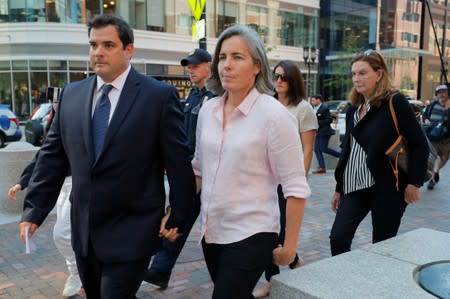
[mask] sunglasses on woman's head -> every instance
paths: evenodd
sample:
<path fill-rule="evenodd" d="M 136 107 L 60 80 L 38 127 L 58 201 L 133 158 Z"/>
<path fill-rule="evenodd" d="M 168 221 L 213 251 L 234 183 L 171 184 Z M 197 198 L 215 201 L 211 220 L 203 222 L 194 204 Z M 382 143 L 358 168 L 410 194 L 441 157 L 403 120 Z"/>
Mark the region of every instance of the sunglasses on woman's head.
<path fill-rule="evenodd" d="M 369 56 L 374 53 L 378 53 L 376 51 L 372 49 L 369 49 L 365 51 L 364 50 L 363 55 L 367 57 L 368 56 Z"/>
<path fill-rule="evenodd" d="M 284 75 L 276 73 L 274 73 L 273 76 L 273 80 L 276 81 L 279 79 L 283 80 L 281 81 L 286 81 L 286 79 Z"/>

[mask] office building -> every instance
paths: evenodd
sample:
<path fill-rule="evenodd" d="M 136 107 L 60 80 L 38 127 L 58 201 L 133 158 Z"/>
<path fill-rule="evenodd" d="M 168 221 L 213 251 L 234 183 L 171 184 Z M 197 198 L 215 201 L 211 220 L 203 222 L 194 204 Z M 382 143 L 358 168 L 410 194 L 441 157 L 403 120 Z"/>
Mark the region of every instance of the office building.
<path fill-rule="evenodd" d="M 82 79 L 93 74 L 88 62 L 88 41 L 86 23 L 93 17 L 100 14 L 111 14 L 120 15 L 134 28 L 136 52 L 132 60 L 133 66 L 142 73 L 154 76 L 176 86 L 183 98 L 189 90 L 190 83 L 184 69 L 178 62 L 189 52 L 198 46 L 198 42 L 192 41 L 191 34 L 192 14 L 186 0 L 0 0 L 0 103 L 9 104 L 21 120 L 26 119 L 36 105 L 46 100 L 46 90 L 48 86 L 62 87 L 66 83 Z M 246 24 L 252 27 L 259 33 L 267 48 L 269 58 L 273 64 L 282 59 L 291 59 L 298 62 L 306 78 L 307 68 L 303 61 L 303 47 L 318 47 L 319 0 L 286 0 L 282 1 L 266 0 L 208 0 L 206 10 L 207 50 L 212 53 L 218 36 L 223 30 L 234 23 Z M 317 62 L 311 67 L 310 87 L 313 91 L 316 84 Z"/>

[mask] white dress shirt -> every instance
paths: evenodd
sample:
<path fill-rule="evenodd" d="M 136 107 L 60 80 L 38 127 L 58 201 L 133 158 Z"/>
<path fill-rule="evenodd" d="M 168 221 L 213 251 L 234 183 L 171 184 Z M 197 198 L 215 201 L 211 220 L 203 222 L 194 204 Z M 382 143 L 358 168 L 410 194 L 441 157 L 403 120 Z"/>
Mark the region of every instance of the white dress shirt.
<path fill-rule="evenodd" d="M 276 189 L 278 184 L 282 184 L 285 197 L 293 196 L 304 199 L 310 195 L 310 190 L 305 177 L 302 148 L 298 134 L 297 122 L 293 115 L 271 96 L 260 93 L 254 88 L 230 116 L 225 127 L 223 127 L 223 116 L 224 104 L 227 94 L 212 99 L 205 103 L 200 111 L 197 129 L 196 151 L 192 164 L 196 175 L 202 177 L 201 212 L 201 238 L 205 238 L 206 243 L 227 244 L 239 241 L 260 232 L 270 232 L 279 233 L 279 209 Z"/>

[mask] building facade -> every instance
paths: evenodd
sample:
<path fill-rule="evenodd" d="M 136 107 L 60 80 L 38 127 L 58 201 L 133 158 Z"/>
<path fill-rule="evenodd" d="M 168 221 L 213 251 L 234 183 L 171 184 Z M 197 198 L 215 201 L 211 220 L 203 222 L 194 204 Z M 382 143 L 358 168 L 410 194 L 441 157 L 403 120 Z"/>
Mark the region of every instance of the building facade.
<path fill-rule="evenodd" d="M 178 62 L 189 52 L 198 46 L 198 42 L 192 41 L 191 34 L 192 14 L 186 0 L 0 0 L 0 103 L 9 104 L 21 120 L 26 119 L 37 104 L 46 101 L 46 90 L 48 86 L 62 87 L 66 83 L 82 79 L 93 74 L 88 62 L 88 41 L 86 23 L 95 16 L 101 14 L 110 14 L 121 15 L 134 29 L 136 50 L 131 64 L 142 73 L 153 76 L 176 86 L 180 92 L 180 97 L 185 97 L 191 86 L 185 71 Z M 282 59 L 290 59 L 298 62 L 305 78 L 310 78 L 309 85 L 312 91 L 316 88 L 317 69 L 314 64 L 310 69 L 310 76 L 306 76 L 308 68 L 303 61 L 303 47 L 318 47 L 319 0 L 287 0 L 283 1 L 263 0 L 208 0 L 206 6 L 207 50 L 212 54 L 219 34 L 230 25 L 237 23 L 249 25 L 258 32 L 266 46 L 271 63 L 275 64 Z"/>
<path fill-rule="evenodd" d="M 447 17 L 450 13 L 450 6 L 447 0 L 437 0 L 427 1 L 430 8 L 429 12 L 425 1 L 417 0 L 355 0 L 351 1 L 345 0 L 328 1 L 322 0 L 320 4 L 320 79 L 320 88 L 326 99 L 345 100 L 352 86 L 350 64 L 351 57 L 354 53 L 367 49 L 377 49 L 385 58 L 395 87 L 411 97 L 425 100 L 433 97 L 435 85 L 445 82 L 443 73 L 447 72 L 447 61 L 450 54 L 450 45 L 448 41 L 450 34 Z M 437 40 L 434 34 L 431 17 L 435 25 Z M 442 64 L 439 56 L 439 48 L 443 55 Z"/>

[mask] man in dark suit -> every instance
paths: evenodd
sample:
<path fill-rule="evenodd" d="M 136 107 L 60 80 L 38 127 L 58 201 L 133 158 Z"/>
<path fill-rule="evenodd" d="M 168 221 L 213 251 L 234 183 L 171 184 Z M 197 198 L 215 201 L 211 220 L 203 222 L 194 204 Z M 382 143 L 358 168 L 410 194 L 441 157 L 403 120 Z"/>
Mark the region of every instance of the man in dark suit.
<path fill-rule="evenodd" d="M 39 156 L 25 199 L 22 220 L 20 224 L 21 238 L 25 240 L 25 226 L 29 227 L 30 238 L 52 209 L 68 169 L 72 170 L 72 241 L 82 282 L 88 298 L 96 299 L 117 298 L 134 298 L 146 271 L 151 256 L 161 248 L 161 236 L 172 240 L 183 232 L 187 216 L 192 207 L 195 184 L 189 157 L 183 125 L 183 116 L 176 89 L 138 73 L 131 67 L 130 62 L 134 49 L 133 32 L 126 22 L 115 16 L 99 16 L 90 22 L 88 29 L 91 65 L 97 75 L 68 85 L 62 91 L 58 111 Z M 164 212 L 165 197 L 164 182 L 164 168 L 166 169 L 170 186 L 170 200 L 172 212 L 166 224 L 161 222 Z"/>
<path fill-rule="evenodd" d="M 315 110 L 319 126 L 316 135 L 314 150 L 319 166 L 319 168 L 312 172 L 317 174 L 326 173 L 326 167 L 324 158 L 322 153 L 326 153 L 333 156 L 338 158 L 341 154 L 339 152 L 333 149 L 328 147 L 329 141 L 331 137 L 336 132 L 331 128 L 332 118 L 328 106 L 324 103 L 322 103 L 322 95 L 316 95 L 312 97 L 311 102 Z"/>

